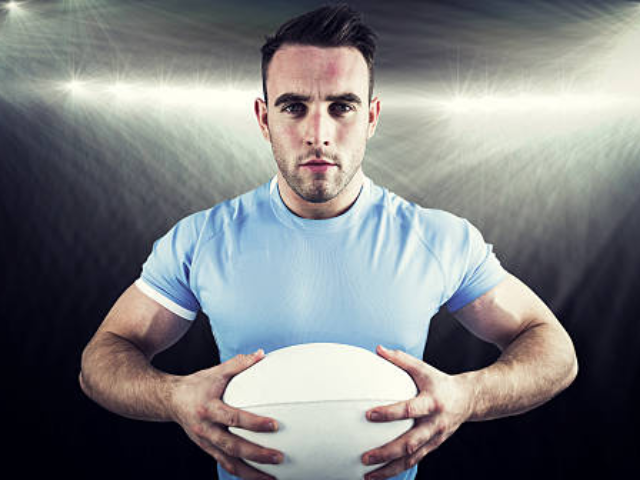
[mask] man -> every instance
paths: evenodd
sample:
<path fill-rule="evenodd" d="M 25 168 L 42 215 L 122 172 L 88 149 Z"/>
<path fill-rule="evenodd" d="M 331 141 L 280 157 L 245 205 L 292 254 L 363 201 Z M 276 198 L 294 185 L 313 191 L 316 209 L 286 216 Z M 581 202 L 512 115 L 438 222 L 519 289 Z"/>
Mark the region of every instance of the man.
<path fill-rule="evenodd" d="M 392 421 L 404 418 L 415 418 L 415 426 L 401 437 L 362 455 L 362 463 L 381 466 L 365 478 L 415 479 L 418 461 L 448 438 L 464 421 L 479 421 L 525 412 L 550 399 L 570 384 L 577 374 L 577 362 L 571 339 L 548 308 L 528 287 L 504 270 L 478 231 L 467 221 L 442 211 L 421 208 L 372 183 L 361 170 L 367 140 L 374 135 L 382 103 L 372 96 L 375 35 L 347 5 L 325 7 L 289 21 L 262 47 L 264 100 L 256 99 L 255 111 L 262 134 L 271 144 L 278 172 L 271 181 L 246 194 L 184 218 L 156 242 L 138 280 L 119 298 L 84 351 L 80 379 L 83 390 L 105 408 L 133 419 L 178 422 L 193 441 L 218 461 L 219 478 L 271 478 L 243 462 L 278 463 L 286 460 L 286 453 L 262 448 L 228 432 L 229 425 L 262 432 L 277 429 L 277 419 L 260 417 L 223 404 L 220 399 L 230 378 L 262 359 L 265 352 L 299 343 L 334 342 L 367 347 L 410 373 L 421 393 L 413 400 L 367 411 L 369 421 Z M 448 376 L 422 361 L 430 319 L 444 305 L 469 331 L 500 348 L 502 356 L 486 369 Z M 153 356 L 174 344 L 188 329 L 200 308 L 208 317 L 219 348 L 221 365 L 185 376 L 169 375 L 150 366 Z"/>

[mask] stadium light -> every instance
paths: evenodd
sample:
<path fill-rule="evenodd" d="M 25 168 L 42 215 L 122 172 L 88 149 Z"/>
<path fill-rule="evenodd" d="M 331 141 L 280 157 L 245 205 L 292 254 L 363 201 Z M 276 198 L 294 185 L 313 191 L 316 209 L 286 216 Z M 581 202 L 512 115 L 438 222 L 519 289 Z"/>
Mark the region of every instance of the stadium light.
<path fill-rule="evenodd" d="M 131 82 L 120 80 L 114 82 L 94 79 L 89 83 L 75 78 L 63 84 L 63 89 L 67 92 L 73 94 L 81 93 L 88 98 L 98 99 L 108 97 L 116 100 L 120 106 L 129 105 L 147 105 L 151 107 L 166 107 L 208 109 L 231 111 L 237 111 L 250 110 L 254 99 L 260 92 L 246 88 L 237 88 L 223 85 L 217 86 L 198 84 L 180 84 L 172 85 L 151 80 Z"/>
<path fill-rule="evenodd" d="M 74 79 L 62 85 L 63 89 L 67 91 L 72 94 L 78 94 L 83 92 L 86 90 L 85 86 L 85 82 L 81 81 L 77 79 Z"/>
<path fill-rule="evenodd" d="M 11 12 L 20 12 L 22 9 L 22 2 L 9 1 L 3 5 L 3 7 L 6 11 Z"/>

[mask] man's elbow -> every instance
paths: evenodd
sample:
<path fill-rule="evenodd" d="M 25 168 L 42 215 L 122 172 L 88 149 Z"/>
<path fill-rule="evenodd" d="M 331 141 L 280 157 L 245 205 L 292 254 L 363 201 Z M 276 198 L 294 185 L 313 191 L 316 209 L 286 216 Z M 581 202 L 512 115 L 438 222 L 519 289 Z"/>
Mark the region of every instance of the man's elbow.
<path fill-rule="evenodd" d="M 91 366 L 90 358 L 90 343 L 82 353 L 81 357 L 80 366 L 80 371 L 78 377 L 78 381 L 82 392 L 90 398 L 92 398 L 91 393 L 91 375 L 87 376 L 89 370 Z"/>
<path fill-rule="evenodd" d="M 558 388 L 558 393 L 567 388 L 574 382 L 578 374 L 578 360 L 574 344 L 569 334 L 566 330 L 558 321 L 547 323 L 542 323 L 540 326 L 545 329 L 548 343 L 547 346 L 549 353 L 555 352 L 554 370 L 554 381 Z"/>
<path fill-rule="evenodd" d="M 551 319 L 540 324 L 545 330 L 547 337 L 549 352 L 556 352 L 556 380 L 561 391 L 567 388 L 576 380 L 578 373 L 578 360 L 574 344 L 568 332 L 554 315 Z"/>
<path fill-rule="evenodd" d="M 568 376 L 568 380 L 567 387 L 573 383 L 577 377 L 579 369 L 578 366 L 578 362 L 577 355 L 574 348 L 572 343 L 572 351 L 570 365 L 570 371 Z"/>
<path fill-rule="evenodd" d="M 565 348 L 566 354 L 564 355 L 566 368 L 565 371 L 565 375 L 562 389 L 568 388 L 575 380 L 578 374 L 578 359 L 574 345 L 567 331 L 562 328 L 565 338 Z"/>
<path fill-rule="evenodd" d="M 83 372 L 81 370 L 78 377 L 78 378 L 81 389 L 85 395 L 89 396 L 89 393 L 88 388 L 83 376 Z"/>

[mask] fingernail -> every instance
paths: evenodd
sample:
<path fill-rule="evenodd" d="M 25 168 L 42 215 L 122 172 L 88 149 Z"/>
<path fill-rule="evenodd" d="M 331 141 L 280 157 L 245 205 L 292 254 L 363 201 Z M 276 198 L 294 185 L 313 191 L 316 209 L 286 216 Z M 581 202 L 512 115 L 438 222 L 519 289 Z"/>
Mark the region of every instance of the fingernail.
<path fill-rule="evenodd" d="M 275 464 L 280 463 L 281 461 L 280 456 L 276 454 L 275 454 L 271 456 L 271 461 Z"/>
<path fill-rule="evenodd" d="M 381 345 L 380 346 L 381 350 L 386 353 L 390 352 L 389 351 L 388 349 Z"/>
<path fill-rule="evenodd" d="M 257 357 L 263 354 L 264 353 L 262 348 L 258 349 L 255 353 L 254 351 L 253 356 Z"/>
<path fill-rule="evenodd" d="M 271 431 L 275 431 L 277 430 L 277 426 L 275 422 L 270 422 L 269 425 L 269 427 Z"/>
<path fill-rule="evenodd" d="M 381 414 L 378 412 L 374 411 L 369 414 L 369 418 L 372 420 L 377 420 L 381 419 Z"/>

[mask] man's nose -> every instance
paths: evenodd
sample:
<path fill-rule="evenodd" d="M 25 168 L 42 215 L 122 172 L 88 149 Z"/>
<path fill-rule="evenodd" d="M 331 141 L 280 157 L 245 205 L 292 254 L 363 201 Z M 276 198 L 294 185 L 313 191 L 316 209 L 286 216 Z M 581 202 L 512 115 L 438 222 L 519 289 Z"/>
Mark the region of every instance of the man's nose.
<path fill-rule="evenodd" d="M 324 112 L 320 109 L 315 109 L 308 113 L 305 136 L 305 142 L 307 146 L 316 147 L 331 146 L 333 142 L 332 136 L 333 134 L 333 121 L 328 112 Z"/>

